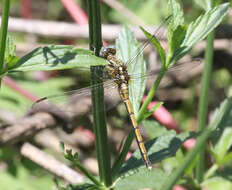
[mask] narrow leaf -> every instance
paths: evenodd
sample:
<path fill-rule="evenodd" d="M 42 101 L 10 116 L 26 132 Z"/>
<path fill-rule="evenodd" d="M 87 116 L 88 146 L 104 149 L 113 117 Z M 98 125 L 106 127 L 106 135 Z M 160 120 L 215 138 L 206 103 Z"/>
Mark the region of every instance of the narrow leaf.
<path fill-rule="evenodd" d="M 5 59 L 5 63 L 6 63 L 5 67 L 8 69 L 12 68 L 17 63 L 19 59 L 16 55 L 16 46 L 13 41 L 12 37 L 9 35 L 8 34 L 6 44 Z"/>
<path fill-rule="evenodd" d="M 5 57 L 8 57 L 10 54 L 12 56 L 16 56 L 16 46 L 13 41 L 12 37 L 9 35 L 8 34 L 6 44 Z"/>
<path fill-rule="evenodd" d="M 179 49 L 181 44 L 185 37 L 187 27 L 180 25 L 174 30 L 174 31 L 172 36 L 169 42 L 169 48 L 168 57 L 172 57 L 174 52 L 178 50 Z M 171 63 L 169 62 L 169 64 L 173 64 Z M 167 65 L 170 66 L 172 65 Z"/>
<path fill-rule="evenodd" d="M 142 27 L 139 28 L 142 30 L 146 37 L 147 37 L 157 50 L 160 56 L 162 65 L 165 65 L 166 61 L 166 56 L 165 51 L 156 37 L 149 33 Z"/>
<path fill-rule="evenodd" d="M 163 103 L 164 102 L 159 102 L 155 104 L 149 111 L 144 114 L 143 119 L 144 121 L 146 119 L 154 113 Z"/>
<path fill-rule="evenodd" d="M 184 14 L 182 8 L 181 9 L 179 2 L 178 4 L 176 0 L 169 0 L 168 3 L 168 10 L 170 15 L 172 15 L 171 21 L 169 22 L 168 27 L 168 41 L 171 41 L 171 39 L 173 35 L 173 33 L 179 25 L 183 25 L 184 21 L 184 17 L 183 16 Z"/>

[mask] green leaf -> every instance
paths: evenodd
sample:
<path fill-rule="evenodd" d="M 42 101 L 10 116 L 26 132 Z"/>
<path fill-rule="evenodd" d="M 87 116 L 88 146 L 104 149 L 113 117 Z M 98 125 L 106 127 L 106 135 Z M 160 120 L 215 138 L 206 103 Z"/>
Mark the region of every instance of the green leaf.
<path fill-rule="evenodd" d="M 209 127 L 205 128 L 198 138 L 197 139 L 196 144 L 192 150 L 188 153 L 183 161 L 181 166 L 179 167 L 173 172 L 172 173 L 162 186 L 163 190 L 167 190 L 172 188 L 176 183 L 184 174 L 186 170 L 189 166 L 194 160 L 201 149 L 203 144 L 205 144 L 207 139 L 211 136 L 213 131 L 220 127 L 220 123 L 223 121 L 223 117 L 226 116 L 231 109 L 232 107 L 232 99 L 230 98 L 228 98 L 221 104 L 218 110 L 215 115 L 214 119 L 210 123 Z"/>
<path fill-rule="evenodd" d="M 216 160 L 216 161 L 219 165 L 219 166 L 224 163 L 221 162 L 224 160 L 224 159 L 227 153 L 227 152 L 230 148 L 232 144 L 232 128 L 228 128 L 228 126 L 223 132 L 223 133 L 220 138 L 220 139 L 217 143 L 213 149 L 213 152 L 215 156 Z"/>
<path fill-rule="evenodd" d="M 159 169 L 154 169 L 150 171 L 147 170 L 147 168 L 140 168 L 129 173 L 129 171 L 126 175 L 122 175 L 118 180 L 115 186 L 115 190 L 137 190 L 146 188 L 159 189 L 161 188 L 161 185 L 166 177 L 167 177 L 163 171 Z"/>
<path fill-rule="evenodd" d="M 129 160 L 125 164 L 121 171 L 121 174 L 116 184 L 116 189 L 120 189 L 123 185 L 125 190 L 129 189 L 134 189 L 135 190 L 145 188 L 151 188 L 160 189 L 164 181 L 168 176 L 164 172 L 160 170 L 155 168 L 150 171 L 145 167 L 138 149 Z M 168 131 L 163 135 L 146 143 L 146 147 L 148 151 L 149 157 L 152 163 L 160 161 L 169 156 L 173 156 L 184 141 L 191 137 L 192 137 L 193 133 L 184 133 L 177 135 L 175 131 Z M 150 180 L 154 178 L 156 180 Z M 133 188 L 132 188 L 132 184 L 134 184 Z"/>
<path fill-rule="evenodd" d="M 50 46 L 40 47 L 34 50 L 20 59 L 14 67 L 9 70 L 10 71 L 29 71 L 44 70 L 42 71 L 51 70 L 56 70 L 69 69 L 79 67 L 83 67 L 90 68 L 90 66 L 95 66 L 108 64 L 108 63 L 105 59 L 94 56 L 92 51 L 81 49 L 76 49 L 71 46 L 59 45 L 52 45 Z"/>
<path fill-rule="evenodd" d="M 196 134 L 193 132 L 189 132 L 178 134 L 177 135 L 175 131 L 171 130 L 172 131 L 168 131 L 163 135 L 149 141 L 145 144 L 146 149 L 148 150 L 148 154 L 151 162 L 154 163 L 158 162 L 169 156 L 171 156 L 175 155 L 176 151 L 178 150 L 182 143 L 191 137 Z M 141 157 L 139 150 L 136 150 L 131 158 L 124 164 L 122 169 L 121 172 L 122 173 L 130 172 L 131 169 L 135 169 L 139 167 L 145 167 L 144 163 Z"/>
<path fill-rule="evenodd" d="M 8 69 L 9 69 L 15 66 L 15 65 L 18 61 L 19 59 L 16 55 L 16 46 L 13 41 L 12 37 L 9 34 L 7 37 L 6 46 L 5 55 L 5 59 L 6 65 L 4 66 Z"/>
<path fill-rule="evenodd" d="M 163 126 L 159 123 L 153 120 L 149 121 L 151 120 L 144 120 L 143 122 L 144 128 L 145 126 L 146 131 L 148 134 L 150 139 L 153 139 L 166 134 L 168 130 Z"/>
<path fill-rule="evenodd" d="M 162 65 L 165 66 L 166 60 L 166 56 L 165 51 L 158 40 L 155 36 L 149 33 L 142 27 L 139 28 L 142 30 L 146 37 L 147 37 L 157 50 L 160 56 Z"/>
<path fill-rule="evenodd" d="M 148 118 L 150 116 L 163 104 L 163 102 L 159 102 L 155 104 L 149 111 L 145 113 L 142 120 L 144 120 Z"/>
<path fill-rule="evenodd" d="M 172 15 L 171 21 L 169 22 L 168 27 L 168 41 L 171 41 L 173 34 L 173 33 L 177 28 L 178 26 L 183 25 L 184 21 L 183 12 L 182 7 L 181 9 L 179 2 L 178 4 L 176 0 L 169 0 L 168 2 L 168 6 L 169 14 Z"/>
<path fill-rule="evenodd" d="M 231 190 L 232 188 L 232 182 L 224 178 L 220 177 L 214 177 L 209 179 L 208 179 L 204 181 L 201 185 L 203 189 L 217 190 L 221 189 L 226 190 Z"/>
<path fill-rule="evenodd" d="M 184 159 L 184 155 L 181 149 L 180 148 L 177 152 L 175 157 L 171 157 L 163 160 L 161 162 L 163 170 L 164 168 L 165 173 L 169 175 L 171 172 L 181 165 L 181 164 Z"/>
<path fill-rule="evenodd" d="M 116 41 L 116 48 L 117 52 L 116 56 L 125 63 L 128 67 L 128 73 L 134 75 L 140 75 L 144 76 L 146 72 L 146 63 L 143 58 L 143 55 L 141 51 L 141 44 L 137 42 L 137 41 L 132 31 L 127 27 L 123 27 L 122 31 L 121 31 L 117 40 Z M 145 86 L 145 77 L 140 77 L 135 80 L 131 80 L 129 84 L 129 93 L 135 115 L 137 115 L 141 102 L 142 98 L 144 94 Z"/>
<path fill-rule="evenodd" d="M 6 59 L 9 55 L 13 56 L 16 56 L 16 46 L 13 41 L 12 37 L 9 35 L 7 37 L 6 46 L 5 55 Z"/>
<path fill-rule="evenodd" d="M 176 50 L 173 54 L 172 58 L 168 60 L 170 60 L 170 62 L 175 62 L 181 58 L 190 51 L 193 46 L 198 42 L 204 39 L 212 30 L 218 26 L 226 14 L 227 11 L 229 7 L 229 3 L 225 3 L 223 4 L 218 6 L 208 11 L 203 15 L 202 15 L 196 20 L 191 23 L 190 24 L 186 32 L 186 33 L 185 37 L 181 44 L 179 49 Z"/>
<path fill-rule="evenodd" d="M 210 123 L 209 125 L 209 129 L 218 133 L 219 132 L 221 134 L 225 127 L 230 126 L 228 125 L 232 123 L 231 114 L 232 116 L 232 98 L 227 98 L 220 104 L 219 108 L 216 109 L 214 113 L 213 119 Z"/>
<path fill-rule="evenodd" d="M 179 49 L 182 42 L 185 37 L 187 27 L 179 25 L 174 31 L 172 36 L 169 42 L 169 49 L 168 56 L 171 57 L 173 56 L 174 52 L 178 50 Z M 172 65 L 168 65 L 169 67 Z M 173 63 L 168 63 L 171 64 Z"/>

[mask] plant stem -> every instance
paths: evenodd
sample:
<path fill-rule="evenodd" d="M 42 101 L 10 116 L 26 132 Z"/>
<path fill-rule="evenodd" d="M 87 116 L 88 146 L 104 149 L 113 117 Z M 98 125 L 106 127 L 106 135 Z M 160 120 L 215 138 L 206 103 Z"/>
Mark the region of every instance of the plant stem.
<path fill-rule="evenodd" d="M 0 35 L 0 73 L 2 72 L 4 65 L 4 58 L 6 43 L 7 36 L 8 22 L 9 13 L 10 5 L 10 0 L 3 0 L 2 5 L 3 3 L 2 16 L 1 24 Z M 0 80 L 0 87 L 1 85 L 1 78 Z"/>
<path fill-rule="evenodd" d="M 112 175 L 113 181 L 116 180 L 117 177 L 122 165 L 123 165 L 124 162 L 128 152 L 129 152 L 130 147 L 132 142 L 134 138 L 134 133 L 132 129 L 129 134 L 130 135 L 128 135 L 122 150 L 119 156 L 115 162 L 112 168 Z"/>
<path fill-rule="evenodd" d="M 105 113 L 104 100 L 104 90 L 102 85 L 100 87 L 92 89 L 92 96 L 93 114 L 94 124 L 95 142 L 98 161 L 99 173 L 101 182 L 102 182 L 108 187 L 112 185 L 111 168 L 110 158 L 109 145 L 107 137 L 107 133 Z M 88 0 L 89 25 L 90 49 L 95 51 L 95 55 L 99 56 L 99 52 L 102 45 L 101 30 L 100 7 L 99 0 Z M 102 67 L 91 67 L 91 81 L 92 85 L 102 83 L 101 77 L 102 75 Z"/>
<path fill-rule="evenodd" d="M 214 36 L 214 32 L 211 32 L 208 37 L 207 40 L 207 44 L 205 56 L 205 66 L 203 74 L 202 81 L 201 86 L 202 84 L 201 91 L 200 100 L 198 112 L 198 130 L 199 132 L 203 131 L 206 126 L 207 118 L 208 107 L 209 97 L 209 91 L 211 74 L 212 70 L 213 58 L 213 48 Z M 205 163 L 205 145 L 202 145 L 201 151 L 200 151 L 196 168 L 196 177 L 199 183 L 202 182 L 205 168 L 204 161 Z"/>
<path fill-rule="evenodd" d="M 185 170 L 190 164 L 194 158 L 198 153 L 201 149 L 202 146 L 206 141 L 211 134 L 212 130 L 208 129 L 205 129 L 203 133 L 197 138 L 197 142 L 193 149 L 187 155 L 184 161 L 182 162 L 181 166 L 176 169 L 167 179 L 167 181 L 165 181 L 163 187 L 160 189 L 165 190 L 171 190 L 173 187 L 177 182 L 180 177 L 184 174 Z"/>
<path fill-rule="evenodd" d="M 75 160 L 71 160 L 75 165 L 76 167 L 82 171 L 84 175 L 88 178 L 95 184 L 100 187 L 103 185 L 91 174 L 77 161 Z"/>
<path fill-rule="evenodd" d="M 137 117 L 137 121 L 139 124 L 142 120 L 144 115 L 147 111 L 147 108 L 149 104 L 154 96 L 154 94 L 155 94 L 162 79 L 167 70 L 165 67 L 162 67 L 161 71 L 158 76 L 154 84 L 150 90 L 143 104 L 142 105 L 141 109 L 140 109 Z"/>

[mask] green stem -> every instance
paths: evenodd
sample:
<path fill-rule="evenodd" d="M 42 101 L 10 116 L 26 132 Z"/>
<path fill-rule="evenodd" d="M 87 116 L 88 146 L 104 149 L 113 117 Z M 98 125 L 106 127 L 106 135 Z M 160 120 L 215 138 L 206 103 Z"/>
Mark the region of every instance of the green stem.
<path fill-rule="evenodd" d="M 208 107 L 209 97 L 209 91 L 211 74 L 212 70 L 213 58 L 213 48 L 214 36 L 214 32 L 211 32 L 208 37 L 207 40 L 207 44 L 205 56 L 205 66 L 202 79 L 202 83 L 199 107 L 198 112 L 198 132 L 203 131 L 206 126 L 207 118 Z M 205 164 L 205 145 L 203 145 L 199 154 L 198 160 L 196 168 L 196 177 L 199 183 L 202 182 L 205 168 L 204 162 Z"/>
<path fill-rule="evenodd" d="M 77 161 L 75 160 L 71 160 L 75 165 L 76 167 L 82 171 L 84 175 L 88 178 L 95 184 L 100 187 L 103 185 L 91 174 Z"/>
<path fill-rule="evenodd" d="M 92 89 L 92 98 L 94 126 L 95 142 L 98 161 L 99 172 L 100 180 L 108 187 L 112 185 L 111 167 L 109 145 L 107 137 L 107 133 L 105 113 L 104 100 L 104 90 L 102 85 L 97 88 Z M 90 47 L 90 49 L 95 51 L 95 55 L 99 56 L 98 55 L 102 45 L 101 30 L 100 6 L 99 0 L 88 0 L 89 25 Z M 101 77 L 102 75 L 102 67 L 91 67 L 91 81 L 92 85 L 102 83 Z"/>
<path fill-rule="evenodd" d="M 7 36 L 8 22 L 9 13 L 10 5 L 10 0 L 3 0 L 2 5 L 3 3 L 2 16 L 1 24 L 0 35 L 0 73 L 2 72 L 4 65 L 4 58 L 6 43 Z M 1 80 L 0 82 L 0 87 L 1 85 Z"/>
<path fill-rule="evenodd" d="M 154 94 L 155 94 L 162 79 L 167 70 L 166 68 L 162 67 L 161 71 L 158 76 L 154 84 L 150 90 L 143 104 L 142 105 L 141 109 L 140 109 L 137 117 L 137 121 L 139 124 L 142 120 L 144 115 L 147 111 L 147 108 L 149 104 L 152 100 L 153 96 L 154 98 Z"/>
<path fill-rule="evenodd" d="M 171 190 L 173 187 L 177 182 L 180 177 L 183 176 L 183 175 L 186 169 L 191 163 L 194 158 L 201 150 L 202 145 L 203 145 L 211 134 L 213 130 L 205 129 L 203 133 L 198 137 L 196 142 L 197 142 L 193 149 L 187 155 L 185 159 L 182 163 L 181 166 L 176 169 L 167 179 L 164 183 L 163 187 L 160 189 L 165 190 Z"/>
<path fill-rule="evenodd" d="M 134 138 L 134 134 L 133 130 L 131 130 L 127 138 L 123 147 L 123 149 L 119 156 L 115 162 L 112 168 L 112 176 L 114 182 L 117 178 L 121 168 L 130 149 L 131 144 Z"/>

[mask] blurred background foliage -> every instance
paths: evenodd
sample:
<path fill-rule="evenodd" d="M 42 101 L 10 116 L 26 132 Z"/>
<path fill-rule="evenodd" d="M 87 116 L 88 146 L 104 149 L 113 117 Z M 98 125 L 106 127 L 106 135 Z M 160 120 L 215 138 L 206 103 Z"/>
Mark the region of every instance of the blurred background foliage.
<path fill-rule="evenodd" d="M 47 172 L 29 160 L 21 156 L 19 152 L 21 142 L 12 147 L 1 147 L 0 152 L 0 188 L 6 190 L 17 190 L 21 189 L 25 190 L 44 189 L 54 189 L 53 177 Z M 89 85 L 89 73 L 76 70 L 64 70 L 66 71 L 54 72 L 13 73 L 9 76 L 16 80 L 19 85 L 40 97 L 52 94 L 58 94 L 68 90 L 81 88 Z M 214 67 L 211 84 L 209 111 L 212 112 L 225 97 L 231 93 L 232 69 L 231 65 L 232 57 L 230 49 L 223 48 L 224 44 L 231 43 L 229 38 L 225 37 L 218 43 L 219 48 L 215 50 Z M 182 130 L 196 130 L 197 103 L 199 98 L 199 84 L 200 78 L 196 77 L 187 84 L 177 89 L 178 93 L 186 90 L 188 97 L 184 95 L 179 98 L 174 99 L 170 98 L 172 94 L 166 99 L 164 105 L 173 115 Z M 147 24 L 151 26 L 157 26 L 168 16 L 167 3 L 168 0 L 116 0 L 119 2 Z M 50 44 L 71 44 L 78 47 L 88 49 L 88 39 L 79 38 L 69 39 L 54 37 L 37 36 L 33 34 L 27 34 L 20 32 L 9 32 L 16 46 L 16 55 L 20 57 L 30 52 L 34 48 L 38 46 Z M 32 102 L 8 86 L 3 84 L 1 89 L 0 98 L 0 110 L 11 111 L 8 115 L 9 119 L 4 121 L 4 118 L 0 118 L 3 127 L 7 124 L 12 124 L 18 119 L 25 115 Z M 74 23 L 71 17 L 60 1 L 56 0 L 30 0 L 30 19 L 34 19 L 52 21 Z M 125 109 L 119 106 L 115 109 L 108 112 L 110 125 L 114 126 L 113 131 L 121 131 L 118 139 L 113 138 L 112 143 L 120 144 L 120 138 L 127 134 L 130 128 Z M 110 24 L 133 25 L 124 15 L 102 2 L 101 4 L 102 24 Z M 188 23 L 194 19 L 204 11 L 192 0 L 183 0 L 181 1 L 185 16 L 185 22 Z M 11 6 L 10 17 L 23 18 L 25 14 L 23 6 L 26 1 L 20 0 L 11 0 Z M 177 163 L 178 157 L 183 157 L 183 153 L 179 151 L 176 158 L 171 158 L 162 162 L 164 168 L 173 167 Z M 191 53 L 192 58 L 203 57 L 203 47 L 198 49 L 193 49 Z M 87 147 L 79 147 L 88 155 L 94 155 L 94 151 L 93 144 Z M 86 12 L 86 1 L 79 0 L 74 1 Z M 157 134 L 162 134 L 165 129 L 157 123 L 155 128 Z M 145 55 L 149 63 L 149 58 L 153 56 L 152 51 L 148 50 Z M 227 16 L 223 24 L 231 25 L 232 20 Z M 149 128 L 149 124 L 145 124 L 148 135 L 153 128 Z M 127 122 L 127 127 L 122 127 L 122 120 Z M 2 0 L 0 0 L 0 13 L 2 6 Z M 164 93 L 169 93 L 168 88 Z M 108 43 L 114 43 L 113 40 Z M 53 152 L 54 156 L 58 154 Z M 47 148 L 43 149 L 48 152 Z M 229 13 L 231 16 L 231 8 Z M 132 147 L 135 149 L 136 145 Z M 115 150 L 114 154 L 117 154 Z"/>

